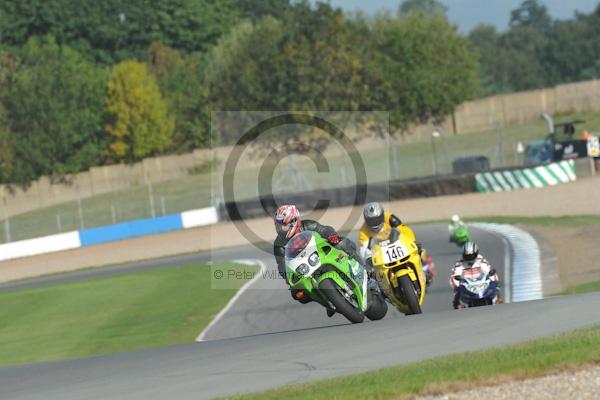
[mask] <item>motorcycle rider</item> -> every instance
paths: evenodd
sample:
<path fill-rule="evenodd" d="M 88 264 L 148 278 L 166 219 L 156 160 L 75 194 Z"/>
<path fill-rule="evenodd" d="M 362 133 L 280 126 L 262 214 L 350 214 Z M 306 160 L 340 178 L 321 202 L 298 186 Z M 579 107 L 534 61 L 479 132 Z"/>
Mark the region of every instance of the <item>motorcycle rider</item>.
<path fill-rule="evenodd" d="M 363 212 L 364 222 L 359 232 L 359 238 L 360 254 L 365 260 L 369 261 L 371 256 L 371 239 L 380 232 L 384 230 L 388 230 L 392 228 L 398 228 L 401 234 L 408 234 L 414 237 L 414 233 L 411 228 L 403 224 L 399 218 L 390 212 L 386 212 L 381 204 L 377 202 L 372 202 L 365 205 Z M 417 243 L 421 257 L 423 261 L 432 259 L 427 256 L 424 249 L 420 243 Z"/>
<path fill-rule="evenodd" d="M 425 274 L 426 278 L 426 286 L 429 287 L 432 283 L 434 277 L 436 273 L 435 265 L 431 256 L 428 255 L 425 248 L 420 244 L 418 245 L 421 251 L 421 258 L 423 270 Z"/>
<path fill-rule="evenodd" d="M 364 206 L 363 212 L 364 222 L 360 229 L 358 241 L 360 248 L 360 254 L 366 261 L 371 257 L 371 253 L 370 249 L 371 245 L 371 238 L 373 237 L 383 230 L 387 230 L 400 227 L 401 233 L 403 229 L 409 231 L 414 237 L 414 234 L 410 228 L 402 224 L 401 220 L 395 215 L 390 212 L 386 212 L 381 204 L 377 202 L 370 202 Z"/>
<path fill-rule="evenodd" d="M 453 214 L 455 215 L 452 215 L 450 224 L 448 226 L 448 230 L 451 235 L 453 234 L 456 229 L 466 226 L 465 225 L 464 223 L 457 214 Z"/>
<path fill-rule="evenodd" d="M 282 205 L 275 213 L 274 219 L 277 236 L 274 241 L 274 254 L 280 276 L 285 279 L 286 275 L 285 254 L 285 247 L 288 241 L 297 234 L 303 231 L 312 231 L 316 232 L 334 246 L 343 251 L 362 265 L 366 265 L 356 250 L 355 244 L 347 238 L 341 238 L 337 231 L 333 227 L 321 224 L 313 220 L 304 220 L 300 217 L 300 213 L 295 205 Z M 304 291 L 290 288 L 292 298 L 304 304 L 311 301 Z M 334 315 L 332 311 L 328 309 L 328 316 Z"/>
<path fill-rule="evenodd" d="M 450 277 L 449 281 L 454 291 L 453 305 L 454 309 L 460 309 L 465 307 L 459 302 L 459 295 L 458 288 L 460 284 L 456 277 L 458 276 L 462 276 L 464 271 L 475 266 L 482 269 L 483 273 L 488 273 L 491 280 L 499 285 L 499 278 L 495 270 L 489 262 L 479 252 L 478 246 L 472 242 L 468 242 L 463 245 L 462 259 L 456 262 L 451 271 Z"/>
<path fill-rule="evenodd" d="M 448 229 L 450 237 L 450 242 L 454 242 L 460 245 L 465 243 L 461 241 L 464 239 L 459 239 L 457 236 L 459 228 L 465 229 L 468 233 L 468 230 L 466 226 L 459 216 L 455 214 L 451 217 L 451 221 L 449 225 L 448 224 Z M 470 240 L 471 239 L 467 239 L 467 241 Z"/>

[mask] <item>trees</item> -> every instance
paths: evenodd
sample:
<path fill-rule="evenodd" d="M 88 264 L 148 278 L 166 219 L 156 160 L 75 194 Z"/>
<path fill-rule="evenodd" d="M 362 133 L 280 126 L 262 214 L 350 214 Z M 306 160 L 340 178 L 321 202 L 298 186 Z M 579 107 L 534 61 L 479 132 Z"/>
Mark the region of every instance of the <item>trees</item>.
<path fill-rule="evenodd" d="M 9 127 L 10 121 L 7 115 L 7 112 L 0 99 L 0 183 L 4 183 L 8 182 L 11 176 L 12 172 L 13 150 L 11 140 L 10 142 Z M 0 52 L 0 88 L 6 88 L 14 72 L 15 65 L 13 56 L 12 58 L 9 54 Z M 0 92 L 0 96 L 4 93 Z"/>
<path fill-rule="evenodd" d="M 548 32 L 552 26 L 552 21 L 546 6 L 537 0 L 524 0 L 517 8 L 511 11 L 509 26 L 514 27 L 531 27 L 541 32 Z"/>
<path fill-rule="evenodd" d="M 105 0 L 101 1 L 89 0 L 32 0 L 24 1 L 0 0 L 0 34 L 3 44 L 17 48 L 23 45 L 32 36 L 51 34 L 56 37 L 58 43 L 67 44 L 89 59 L 106 64 L 114 64 L 125 59 L 144 58 L 147 47 L 154 41 L 159 41 L 177 49 L 181 49 L 187 52 L 207 50 L 223 33 L 228 31 L 238 20 L 238 12 L 235 0 Z"/>
<path fill-rule="evenodd" d="M 7 128 L 3 140 L 8 141 L 12 150 L 12 168 L 9 179 L 16 183 L 26 183 L 42 175 L 60 176 L 80 171 L 98 163 L 102 140 L 100 135 L 102 128 L 105 74 L 103 70 L 84 60 L 82 56 L 69 47 L 57 44 L 53 37 L 31 38 L 24 48 L 19 62 L 14 63 L 3 80 L 1 101 L 6 110 Z M 6 159 L 6 153 L 1 156 Z"/>
<path fill-rule="evenodd" d="M 546 53 L 547 57 L 545 63 L 552 73 L 552 80 L 556 83 L 567 81 L 592 79 L 600 77 L 600 42 L 592 39 L 600 36 L 600 5 L 595 12 L 589 15 L 579 14 L 573 20 L 558 21 L 554 23 Z"/>
<path fill-rule="evenodd" d="M 284 36 L 283 23 L 271 17 L 266 17 L 254 24 L 248 21 L 242 22 L 220 40 L 210 54 L 207 75 L 213 109 L 222 110 L 255 110 L 286 109 L 288 97 L 292 92 L 286 93 L 285 88 L 294 83 L 288 78 L 289 66 L 281 64 L 282 56 L 281 42 Z"/>
<path fill-rule="evenodd" d="M 12 174 L 13 152 L 12 144 L 10 141 L 9 132 L 7 126 L 6 112 L 0 104 L 0 183 L 4 183 L 8 182 Z"/>
<path fill-rule="evenodd" d="M 159 42 L 155 42 L 148 48 L 148 63 L 149 71 L 155 76 L 161 92 L 166 100 L 170 114 L 174 117 L 174 132 L 168 150 L 177 152 L 190 151 L 195 148 L 208 146 L 210 142 L 209 131 L 210 112 L 209 91 L 205 81 L 206 62 L 203 57 L 195 54 L 189 55 L 184 54 Z"/>
<path fill-rule="evenodd" d="M 600 73 L 600 41 L 592 40 L 600 35 L 600 8 L 590 15 L 577 14 L 573 20 L 553 21 L 539 0 L 526 0 L 511 13 L 510 30 L 498 33 L 493 27 L 481 26 L 471 32 L 467 42 L 445 18 L 445 7 L 437 0 L 405 0 L 399 8 L 398 17 L 349 16 L 325 2 L 304 0 L 130 0 L 82 1 L 66 0 L 17 2 L 0 0 L 0 32 L 4 53 L 0 53 L 0 181 L 27 182 L 43 174 L 62 175 L 105 162 L 134 161 L 149 155 L 187 151 L 210 144 L 210 110 L 390 110 L 393 128 L 444 117 L 459 104 L 477 94 L 481 80 L 484 94 L 531 89 L 568 81 L 597 77 Z M 37 36 L 52 32 L 55 39 Z"/>
<path fill-rule="evenodd" d="M 237 0 L 234 5 L 239 11 L 241 18 L 247 18 L 255 23 L 266 16 L 270 16 L 280 20 L 292 7 L 289 0 Z"/>
<path fill-rule="evenodd" d="M 448 8 L 437 0 L 403 0 L 398 9 L 398 16 L 407 16 L 413 14 L 418 14 L 430 16 L 433 15 L 445 15 Z"/>
<path fill-rule="evenodd" d="M 107 158 L 114 161 L 135 161 L 147 156 L 154 155 L 167 148 L 170 142 L 174 126 L 173 118 L 168 114 L 166 103 L 162 97 L 155 79 L 149 72 L 145 64 L 135 61 L 126 61 L 117 65 L 113 70 L 107 85 L 108 96 L 106 102 L 106 107 L 110 117 L 110 121 L 106 128 L 109 143 L 106 152 Z"/>
<path fill-rule="evenodd" d="M 445 17 L 439 15 L 427 16 L 415 14 L 398 20 L 382 17 L 377 20 L 373 28 L 373 46 L 376 50 L 374 56 L 370 57 L 369 76 L 373 84 L 367 85 L 381 93 L 376 108 L 392 110 L 392 122 L 401 127 L 406 127 L 409 123 L 441 118 L 454 110 L 457 105 L 475 95 L 479 83 L 477 75 L 478 66 L 475 54 L 471 51 L 466 40 L 458 34 L 455 27 L 449 24 Z"/>
<path fill-rule="evenodd" d="M 478 27 L 469 34 L 471 45 L 480 53 L 481 67 L 480 73 L 485 94 L 536 89 L 566 82 L 594 78 L 600 71 L 600 42 L 591 39 L 600 35 L 600 7 L 590 15 L 577 14 L 573 20 L 553 21 L 549 15 L 545 6 L 537 0 L 524 0 L 521 5 L 511 12 L 510 29 L 503 33 L 491 32 L 489 28 Z"/>
<path fill-rule="evenodd" d="M 217 109 L 232 110 L 391 110 L 395 127 L 406 127 L 409 123 L 443 117 L 463 101 L 473 96 L 478 88 L 477 61 L 467 42 L 442 15 L 426 15 L 415 13 L 399 19 L 381 17 L 373 22 L 359 18 L 347 21 L 341 13 L 325 4 L 313 8 L 300 2 L 287 14 L 282 22 L 270 17 L 263 18 L 255 24 L 245 21 L 221 39 L 210 55 L 209 81 L 211 85 L 211 96 Z"/>

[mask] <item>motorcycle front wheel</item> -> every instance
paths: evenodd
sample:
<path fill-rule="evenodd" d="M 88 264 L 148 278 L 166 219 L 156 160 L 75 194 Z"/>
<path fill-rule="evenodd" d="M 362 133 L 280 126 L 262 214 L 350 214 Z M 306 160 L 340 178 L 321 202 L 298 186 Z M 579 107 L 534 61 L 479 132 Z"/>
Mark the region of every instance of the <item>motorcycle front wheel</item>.
<path fill-rule="evenodd" d="M 406 315 L 421 314 L 422 312 L 417 295 L 417 294 L 410 278 L 408 275 L 402 275 L 399 280 L 399 287 L 407 304 L 410 312 Z"/>
<path fill-rule="evenodd" d="M 343 315 L 352 323 L 361 323 L 364 319 L 364 314 L 354 306 L 342 295 L 341 290 L 335 282 L 331 279 L 325 279 L 319 283 L 319 288 L 335 307 L 336 311 Z"/>

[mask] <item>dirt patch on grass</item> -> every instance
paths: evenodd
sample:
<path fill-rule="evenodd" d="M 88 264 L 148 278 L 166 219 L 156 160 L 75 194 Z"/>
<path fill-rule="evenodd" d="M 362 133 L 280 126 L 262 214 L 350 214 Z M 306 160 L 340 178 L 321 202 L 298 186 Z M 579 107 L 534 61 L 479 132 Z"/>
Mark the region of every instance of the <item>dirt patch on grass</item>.
<path fill-rule="evenodd" d="M 552 225 L 546 226 L 538 225 L 534 226 L 528 225 L 526 229 L 537 235 L 541 235 L 544 239 L 548 241 L 557 257 L 559 270 L 560 280 L 564 288 L 594 281 L 600 281 L 600 226 L 596 225 L 572 226 L 556 226 Z"/>
<path fill-rule="evenodd" d="M 544 376 L 527 379 L 527 373 L 493 377 L 486 381 L 476 382 L 477 388 L 472 388 L 473 382 L 449 384 L 441 389 L 428 391 L 433 395 L 416 398 L 420 400 L 442 400 L 481 399 L 510 400 L 519 398 L 533 400 L 541 400 L 562 398 L 585 399 L 597 399 L 600 388 L 600 366 L 596 365 L 583 366 L 567 365 L 562 368 L 563 372 L 556 370 L 549 371 L 550 373 Z"/>

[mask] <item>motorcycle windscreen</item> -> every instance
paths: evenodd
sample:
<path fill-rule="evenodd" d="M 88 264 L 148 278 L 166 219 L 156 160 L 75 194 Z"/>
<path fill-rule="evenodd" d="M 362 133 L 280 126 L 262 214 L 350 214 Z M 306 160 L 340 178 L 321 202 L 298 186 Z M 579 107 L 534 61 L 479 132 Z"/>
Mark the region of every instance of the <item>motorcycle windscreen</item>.
<path fill-rule="evenodd" d="M 390 236 L 391 230 L 389 229 L 384 229 L 377 234 L 370 238 L 370 247 L 371 247 L 375 246 L 373 245 L 386 246 L 390 244 Z"/>
<path fill-rule="evenodd" d="M 483 297 L 489 285 L 486 275 L 481 268 L 477 267 L 472 267 L 464 270 L 462 275 L 465 280 L 464 285 L 467 290 L 478 297 Z"/>
<path fill-rule="evenodd" d="M 462 275 L 467 281 L 476 282 L 483 279 L 484 278 L 484 274 L 481 268 L 479 267 L 473 267 L 471 268 L 465 268 L 463 271 Z"/>
<path fill-rule="evenodd" d="M 288 259 L 293 259 L 297 257 L 307 246 L 310 242 L 312 238 L 312 233 L 305 231 L 298 234 L 288 241 L 285 248 L 285 257 Z"/>

